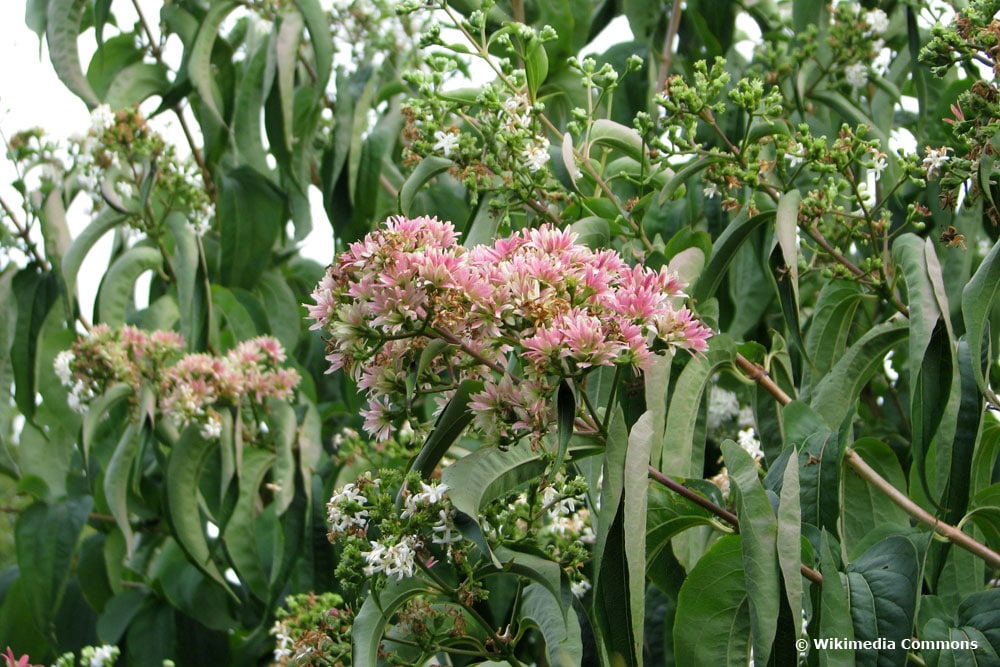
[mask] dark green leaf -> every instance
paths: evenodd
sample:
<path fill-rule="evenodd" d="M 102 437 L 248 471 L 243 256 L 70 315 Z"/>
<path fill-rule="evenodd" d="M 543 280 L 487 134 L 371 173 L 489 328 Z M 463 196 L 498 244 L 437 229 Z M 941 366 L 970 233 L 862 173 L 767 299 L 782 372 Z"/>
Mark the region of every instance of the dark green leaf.
<path fill-rule="evenodd" d="M 212 52 L 222 23 L 228 15 L 237 7 L 238 3 L 228 0 L 214 3 L 201 21 L 196 38 L 190 49 L 187 60 L 187 74 L 202 101 L 222 123 L 225 123 L 219 103 L 217 86 L 212 66 Z"/>
<path fill-rule="evenodd" d="M 274 461 L 274 455 L 262 449 L 248 449 L 244 456 L 243 469 L 240 478 L 239 499 L 225 527 L 224 538 L 227 553 L 239 578 L 252 594 L 262 601 L 267 599 L 268 588 L 268 577 L 259 553 L 257 532 L 255 528 L 257 506 L 260 501 L 259 490 L 265 475 Z"/>
<path fill-rule="evenodd" d="M 525 588 L 520 609 L 520 618 L 535 625 L 540 630 L 545 641 L 545 649 L 549 664 L 561 667 L 575 667 L 582 664 L 583 652 L 580 631 L 580 625 L 575 612 L 571 605 L 565 604 L 540 584 L 532 583 Z"/>
<path fill-rule="evenodd" d="M 482 390 L 482 382 L 471 380 L 463 380 L 439 417 L 410 468 L 417 471 L 425 478 L 429 478 L 445 454 L 472 419 L 472 415 L 467 406 L 472 394 Z"/>
<path fill-rule="evenodd" d="M 430 156 L 421 160 L 417 166 L 403 184 L 399 191 L 399 210 L 405 216 L 410 215 L 416 197 L 421 188 L 438 175 L 446 171 L 454 164 L 450 159 L 437 156 Z"/>
<path fill-rule="evenodd" d="M 863 538 L 874 530 L 893 526 L 904 532 L 910 525 L 909 515 L 880 491 L 871 486 L 867 481 L 852 473 L 844 475 L 842 539 L 849 555 L 855 555 L 855 549 L 863 543 Z M 874 438 L 862 438 L 853 443 L 852 448 L 888 482 L 905 494 L 906 490 L 906 479 L 894 452 L 884 443 Z"/>
<path fill-rule="evenodd" d="M 55 274 L 37 272 L 34 267 L 30 266 L 16 273 L 12 281 L 13 292 L 17 302 L 17 321 L 10 355 L 13 367 L 15 386 L 15 400 L 18 408 L 25 417 L 31 418 L 35 414 L 36 392 L 36 362 L 40 333 L 50 311 L 58 300 L 59 288 Z"/>
<path fill-rule="evenodd" d="M 379 647 L 386 628 L 395 611 L 410 599 L 426 591 L 425 584 L 417 578 L 407 578 L 400 581 L 390 581 L 383 590 L 372 594 L 365 600 L 354 621 L 351 631 L 353 652 L 352 663 L 355 667 L 377 667 Z"/>
<path fill-rule="evenodd" d="M 131 248 L 115 260 L 104 276 L 98 296 L 98 309 L 100 320 L 112 327 L 120 326 L 126 323 L 130 301 L 134 296 L 135 285 L 140 275 L 145 272 L 163 270 L 163 257 L 160 251 L 153 247 L 137 245 Z"/>
<path fill-rule="evenodd" d="M 692 297 L 699 303 L 706 301 L 714 295 L 726 274 L 728 268 L 739 249 L 754 231 L 769 221 L 776 214 L 772 211 L 761 213 L 749 218 L 739 217 L 730 224 L 714 244 L 712 254 L 701 278 L 691 291 Z"/>
<path fill-rule="evenodd" d="M 981 264 L 962 292 L 962 311 L 971 357 L 975 361 L 983 358 L 984 345 L 988 346 L 988 340 L 985 336 L 991 313 L 997 304 L 997 294 L 1000 289 L 1000 243 L 996 243 Z M 973 363 L 973 370 L 980 389 L 986 389 L 986 380 L 981 363 Z"/>
<path fill-rule="evenodd" d="M 97 97 L 83 73 L 78 50 L 77 40 L 79 36 L 82 14 L 87 0 L 49 0 L 47 12 L 46 35 L 51 63 L 61 81 L 90 107 L 98 106 L 99 101 Z"/>
<path fill-rule="evenodd" d="M 218 217 L 221 229 L 221 252 L 225 260 L 220 267 L 224 284 L 251 289 L 265 268 L 270 265 L 271 251 L 286 219 L 286 208 L 284 196 L 266 177 L 246 167 L 241 167 L 225 173 L 219 178 Z"/>

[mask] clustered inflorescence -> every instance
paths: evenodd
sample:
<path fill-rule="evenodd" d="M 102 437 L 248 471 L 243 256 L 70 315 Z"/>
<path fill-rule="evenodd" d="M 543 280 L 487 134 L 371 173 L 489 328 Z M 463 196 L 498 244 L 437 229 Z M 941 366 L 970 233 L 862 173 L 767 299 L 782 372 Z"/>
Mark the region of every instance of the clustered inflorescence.
<path fill-rule="evenodd" d="M 166 331 L 147 332 L 130 326 L 114 329 L 102 324 L 95 327 L 89 336 L 81 338 L 69 349 L 58 354 L 55 363 L 55 370 L 63 385 L 69 389 L 68 403 L 75 411 L 85 412 L 90 401 L 117 383 L 129 385 L 137 395 L 144 385 L 157 388 L 162 412 L 181 426 L 196 424 L 205 438 L 217 438 L 222 433 L 222 419 L 217 409 L 219 405 L 239 406 L 245 397 L 262 404 L 268 397 L 287 401 L 301 378 L 296 370 L 281 367 L 286 353 L 275 339 L 265 336 L 242 342 L 222 357 L 202 353 L 179 355 L 185 342 L 178 333 Z"/>
<path fill-rule="evenodd" d="M 489 442 L 511 443 L 527 435 L 537 438 L 547 433 L 554 418 L 550 401 L 563 379 L 578 381 L 599 366 L 647 367 L 652 355 L 682 349 L 695 353 L 706 351 L 711 331 L 696 319 L 688 308 L 678 304 L 682 285 L 671 271 L 629 266 L 614 250 L 595 251 L 576 243 L 574 233 L 549 226 L 523 230 L 510 237 L 470 249 L 460 246 L 452 224 L 425 217 L 415 219 L 393 218 L 338 257 L 313 293 L 315 304 L 308 307 L 315 328 L 327 332 L 330 370 L 344 369 L 368 395 L 364 430 L 383 441 L 407 419 L 415 397 L 425 393 L 447 398 L 463 379 L 481 381 L 484 387 L 470 397 L 475 427 Z"/>

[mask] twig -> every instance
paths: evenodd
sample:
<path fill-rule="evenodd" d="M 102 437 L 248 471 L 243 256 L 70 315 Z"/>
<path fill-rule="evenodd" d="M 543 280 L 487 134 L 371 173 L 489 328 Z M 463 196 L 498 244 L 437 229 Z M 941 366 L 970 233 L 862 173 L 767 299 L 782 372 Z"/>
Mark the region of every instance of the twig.
<path fill-rule="evenodd" d="M 682 0 L 673 0 L 669 23 L 661 54 L 661 65 L 658 80 L 657 91 L 664 92 L 665 84 L 672 66 L 673 50 L 673 42 L 679 31 L 679 25 L 682 13 Z"/>
<path fill-rule="evenodd" d="M 51 267 L 47 260 L 41 255 L 35 243 L 30 237 L 27 227 L 20 224 L 14 212 L 4 199 L 0 195 L 0 205 L 11 221 L 15 228 L 18 236 L 24 241 L 28 254 L 32 260 L 38 264 L 45 271 L 49 271 Z"/>
<path fill-rule="evenodd" d="M 844 461 L 861 477 L 885 495 L 895 504 L 911 516 L 960 547 L 981 558 L 993 567 L 1000 570 L 1000 554 L 966 534 L 958 528 L 942 521 L 923 509 L 895 487 L 872 468 L 852 449 L 847 447 Z M 780 405 L 787 405 L 792 399 L 772 381 L 764 370 L 737 353 L 736 362 L 750 379 L 756 382 L 770 394 Z"/>
<path fill-rule="evenodd" d="M 671 479 L 652 466 L 649 466 L 649 476 L 672 491 L 695 503 L 730 524 L 738 531 L 739 527 L 739 521 L 736 515 L 681 484 Z M 822 586 L 823 578 L 820 573 L 804 564 L 800 564 L 801 574 L 814 583 Z"/>

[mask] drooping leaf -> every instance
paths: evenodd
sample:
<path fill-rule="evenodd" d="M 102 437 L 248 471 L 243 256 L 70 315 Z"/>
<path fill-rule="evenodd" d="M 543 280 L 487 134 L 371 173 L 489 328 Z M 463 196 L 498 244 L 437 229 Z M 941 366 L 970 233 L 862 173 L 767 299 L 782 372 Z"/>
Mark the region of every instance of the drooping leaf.
<path fill-rule="evenodd" d="M 44 634 L 51 636 L 54 629 L 51 625 L 70 574 L 78 539 L 93 505 L 93 500 L 89 495 L 77 498 L 69 498 L 52 505 L 39 502 L 30 506 L 19 515 L 15 529 L 15 540 L 21 579 L 25 583 L 23 591 L 37 628 Z"/>
<path fill-rule="evenodd" d="M 767 663 L 776 632 L 780 603 L 780 570 L 777 553 L 778 525 L 768 497 L 759 481 L 757 465 L 749 454 L 733 441 L 728 440 L 722 443 L 723 454 L 736 495 L 737 514 L 740 520 L 740 540 L 746 575 L 746 589 L 749 596 L 749 608 L 755 659 Z"/>
<path fill-rule="evenodd" d="M 417 195 L 423 186 L 436 176 L 448 170 L 454 163 L 450 159 L 437 156 L 429 156 L 421 160 L 410 176 L 405 181 L 399 191 L 399 208 L 402 214 L 407 216 L 411 214 L 412 208 Z"/>
<path fill-rule="evenodd" d="M 15 386 L 15 401 L 20 412 L 30 419 L 35 414 L 36 390 L 36 362 L 40 332 L 50 311 L 58 300 L 59 288 L 56 276 L 50 273 L 39 273 L 32 265 L 16 273 L 12 281 L 13 292 L 17 303 L 17 319 L 10 356 L 12 361 Z"/>
<path fill-rule="evenodd" d="M 237 503 L 225 527 L 224 534 L 224 542 L 229 559 L 240 579 L 253 595 L 262 601 L 267 599 L 268 587 L 268 578 L 259 552 L 257 531 L 255 529 L 257 506 L 260 501 L 259 491 L 265 475 L 274 461 L 274 455 L 261 449 L 253 448 L 245 452 Z"/>
<path fill-rule="evenodd" d="M 482 390 L 482 382 L 465 379 L 459 386 L 451 399 L 436 421 L 434 426 L 410 468 L 420 473 L 422 477 L 429 478 L 440 461 L 465 428 L 472 421 L 472 413 L 467 407 L 472 394 Z"/>
<path fill-rule="evenodd" d="M 854 549 L 863 543 L 865 536 L 877 529 L 895 527 L 904 532 L 910 525 L 909 515 L 880 491 L 871 486 L 867 481 L 852 473 L 846 473 L 843 480 L 844 488 L 842 515 L 842 538 L 849 555 L 854 555 Z M 906 480 L 895 453 L 884 443 L 874 438 L 862 438 L 853 443 L 852 448 L 887 481 L 902 492 L 906 493 Z"/>
<path fill-rule="evenodd" d="M 51 63 L 57 75 L 64 84 L 90 107 L 98 106 L 99 101 L 84 74 L 81 66 L 77 42 L 79 35 L 83 11 L 87 0 L 48 0 L 45 31 Z"/>
<path fill-rule="evenodd" d="M 406 578 L 399 581 L 390 580 L 384 589 L 367 597 L 357 614 L 351 629 L 352 647 L 352 664 L 356 667 L 377 667 L 379 648 L 386 628 L 396 610 L 412 598 L 424 592 L 426 588 L 421 580 L 414 578 Z"/>
<path fill-rule="evenodd" d="M 249 168 L 241 167 L 224 173 L 218 180 L 218 217 L 221 229 L 221 252 L 226 261 L 220 266 L 223 284 L 251 289 L 264 269 L 270 265 L 271 250 L 286 219 L 285 197 L 266 177 Z"/>
<path fill-rule="evenodd" d="M 134 296 L 135 285 L 140 275 L 147 271 L 157 271 L 163 268 L 163 256 L 158 249 L 147 246 L 134 246 L 117 258 L 105 274 L 98 296 L 98 310 L 101 321 L 113 327 L 120 326 L 126 323 L 130 299 Z"/>
<path fill-rule="evenodd" d="M 751 650 L 751 617 L 740 537 L 735 535 L 722 537 L 695 566 L 681 587 L 673 630 L 674 654 L 696 665 L 747 666 Z"/>
<path fill-rule="evenodd" d="M 855 656 L 859 665 L 903 665 L 906 659 L 906 649 L 901 646 L 903 640 L 911 636 L 920 579 L 920 558 L 914 543 L 902 536 L 890 536 L 874 545 L 847 567 L 847 581 L 855 639 L 875 642 L 879 637 L 891 641 L 894 648 L 858 651 Z"/>
<path fill-rule="evenodd" d="M 793 401 L 784 407 L 783 412 L 786 431 L 786 447 L 793 446 L 798 450 L 800 495 L 803 522 L 833 532 L 838 530 L 841 457 L 843 449 L 839 435 L 828 428 L 814 411 L 801 402 Z"/>
<path fill-rule="evenodd" d="M 134 545 L 134 535 L 130 522 L 128 507 L 128 489 L 134 461 L 139 449 L 137 438 L 141 433 L 135 422 L 130 422 L 123 433 L 105 472 L 103 483 L 103 489 L 110 511 L 125 539 L 127 557 L 131 557 Z M 148 433 L 144 427 L 142 437 L 145 437 Z"/>
<path fill-rule="evenodd" d="M 739 217 L 731 223 L 715 242 L 711 257 L 697 284 L 692 287 L 691 296 L 699 303 L 706 301 L 714 295 L 726 274 L 729 266 L 739 249 L 752 233 L 773 218 L 775 214 L 772 210 L 758 214 L 748 218 Z"/>
<path fill-rule="evenodd" d="M 802 551 L 801 509 L 798 460 L 797 453 L 793 448 L 785 466 L 777 515 L 777 535 L 776 546 L 779 564 L 789 608 L 794 617 L 800 616 L 803 609 L 803 586 L 801 568 L 803 562 Z"/>
<path fill-rule="evenodd" d="M 293 117 L 295 72 L 304 25 L 304 20 L 301 14 L 295 11 L 287 11 L 281 15 L 277 28 L 277 34 L 274 44 L 274 50 L 277 69 L 277 79 L 285 147 L 290 153 L 293 147 L 294 121 Z"/>
<path fill-rule="evenodd" d="M 860 285 L 855 281 L 835 280 L 826 284 L 819 294 L 805 339 L 806 350 L 809 362 L 803 370 L 802 395 L 803 399 L 808 399 L 811 390 L 829 371 L 844 352 L 857 307 L 861 303 L 863 295 Z"/>
<path fill-rule="evenodd" d="M 196 37 L 187 57 L 187 73 L 195 89 L 203 102 L 222 123 L 226 122 L 219 107 L 211 60 L 213 48 L 218 37 L 220 26 L 227 16 L 239 5 L 231 0 L 224 0 L 213 4 L 201 21 Z"/>
<path fill-rule="evenodd" d="M 823 583 L 820 593 L 820 617 L 819 630 L 815 637 L 819 640 L 854 640 L 854 626 L 852 622 L 849 593 L 846 575 L 842 574 L 837 568 L 830 545 L 831 538 L 829 533 L 824 530 L 821 535 L 820 558 Z M 855 661 L 854 651 L 836 651 L 819 649 L 819 663 L 825 667 L 854 667 Z"/>
<path fill-rule="evenodd" d="M 521 620 L 534 624 L 540 631 L 545 641 L 545 650 L 550 665 L 562 667 L 574 667 L 582 664 L 583 652 L 579 622 L 572 606 L 553 596 L 549 590 L 537 583 L 527 585 L 523 593 L 520 615 Z"/>
<path fill-rule="evenodd" d="M 991 313 L 997 304 L 997 294 L 1000 289 L 1000 243 L 996 243 L 983 261 L 962 292 L 962 313 L 976 380 L 981 389 L 986 389 L 986 378 L 983 367 L 977 360 L 984 359 L 983 350 L 984 346 L 989 349 L 986 333 Z"/>
<path fill-rule="evenodd" d="M 937 617 L 924 625 L 919 639 L 929 642 L 956 642 L 944 650 L 932 644 L 920 652 L 929 667 L 947 666 L 1000 664 L 1000 588 L 973 593 L 960 603 L 956 620 L 952 623 Z M 976 649 L 971 648 L 971 642 L 976 642 Z"/>

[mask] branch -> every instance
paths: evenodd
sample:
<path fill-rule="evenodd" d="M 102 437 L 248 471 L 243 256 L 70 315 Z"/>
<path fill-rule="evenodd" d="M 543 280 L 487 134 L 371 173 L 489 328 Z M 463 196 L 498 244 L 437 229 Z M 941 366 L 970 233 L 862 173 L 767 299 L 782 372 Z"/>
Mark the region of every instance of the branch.
<path fill-rule="evenodd" d="M 738 517 L 734 514 L 688 488 L 664 475 L 653 466 L 649 466 L 649 476 L 672 491 L 684 497 L 729 523 L 738 531 L 739 527 Z M 800 564 L 801 574 L 814 583 L 822 586 L 823 578 L 820 573 L 804 564 Z"/>
<path fill-rule="evenodd" d="M 31 259 L 39 265 L 43 271 L 49 271 L 51 267 L 47 260 L 40 253 L 35 242 L 31 239 L 27 227 L 20 224 L 14 212 L 4 199 L 0 196 L 0 206 L 10 219 L 16 230 L 17 236 L 23 240 L 25 244 L 27 253 Z"/>
<path fill-rule="evenodd" d="M 679 25 L 682 13 L 682 0 L 673 0 L 669 23 L 662 50 L 660 71 L 658 75 L 658 79 L 657 92 L 664 92 L 665 84 L 672 66 L 673 50 L 673 42 L 679 30 Z"/>
<path fill-rule="evenodd" d="M 942 521 L 925 510 L 900 491 L 868 465 L 852 448 L 846 448 L 845 461 L 858 475 L 885 495 L 894 503 L 913 517 L 953 543 L 979 557 L 996 569 L 1000 569 L 1000 554 L 966 534 L 958 528 Z M 755 381 L 782 405 L 787 405 L 792 399 L 771 380 L 764 369 L 751 362 L 741 355 L 737 354 L 737 363 L 750 380 Z"/>

